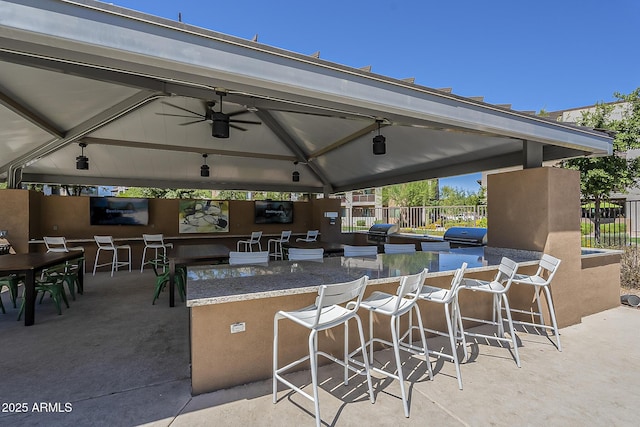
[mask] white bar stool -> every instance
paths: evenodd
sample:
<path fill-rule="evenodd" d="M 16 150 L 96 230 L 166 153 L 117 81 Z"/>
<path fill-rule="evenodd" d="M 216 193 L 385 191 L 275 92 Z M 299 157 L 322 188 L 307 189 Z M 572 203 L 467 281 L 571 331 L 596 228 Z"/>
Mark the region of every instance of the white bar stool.
<path fill-rule="evenodd" d="M 113 273 L 119 269 L 119 267 L 128 265 L 130 273 L 131 271 L 131 245 L 115 245 L 112 236 L 96 236 L 93 237 L 98 247 L 94 264 L 93 275 L 95 275 L 96 268 L 111 265 L 111 277 L 113 277 Z M 102 251 L 109 251 L 113 252 L 111 263 L 98 264 L 100 253 Z M 126 250 L 128 253 L 128 261 L 119 261 L 118 256 L 118 250 Z"/>
<path fill-rule="evenodd" d="M 455 366 L 459 389 L 463 390 L 459 359 L 457 353 L 457 341 L 461 340 L 465 359 L 468 357 L 467 352 L 463 325 L 459 313 L 458 298 L 458 290 L 462 283 L 464 273 L 467 267 L 467 263 L 463 263 L 461 267 L 456 270 L 452 279 L 449 289 L 445 289 L 431 286 L 424 285 L 421 292 L 417 296 L 421 300 L 442 304 L 444 307 L 448 333 L 428 328 L 425 328 L 425 331 L 439 335 L 449 337 L 451 349 L 451 354 L 444 353 L 439 351 L 431 350 L 430 353 L 439 357 L 443 357 L 453 361 Z M 412 329 L 417 327 L 413 326 Z"/>
<path fill-rule="evenodd" d="M 534 296 L 537 303 L 537 312 L 517 309 L 511 309 L 511 313 L 517 313 L 531 315 L 533 322 L 519 321 L 514 320 L 513 323 L 528 326 L 545 329 L 549 329 L 553 331 L 556 339 L 556 346 L 558 351 L 562 351 L 554 306 L 549 286 L 561 262 L 562 261 L 548 254 L 543 254 L 538 267 L 537 272 L 533 275 L 516 274 L 512 283 L 528 285 L 535 287 Z M 540 292 L 544 290 L 548 309 L 552 325 L 546 325 L 543 314 L 540 298 Z M 538 317 L 539 321 L 534 320 Z"/>
<path fill-rule="evenodd" d="M 165 243 L 163 240 L 163 234 L 143 234 L 143 239 L 145 246 L 143 250 L 140 272 L 144 272 L 143 271 L 145 264 L 149 264 L 151 262 L 145 262 L 147 249 L 154 249 L 155 253 L 154 259 L 158 259 L 158 251 L 161 250 L 163 258 L 166 258 L 166 250 L 173 247 L 173 243 Z"/>
<path fill-rule="evenodd" d="M 424 270 L 417 274 L 402 277 L 399 286 L 395 295 L 377 291 L 373 292 L 370 296 L 362 301 L 361 307 L 370 311 L 369 318 L 369 340 L 365 345 L 369 346 L 369 361 L 370 369 L 395 379 L 399 381 L 405 417 L 409 417 L 409 411 L 400 356 L 400 349 L 411 353 L 424 355 L 430 379 L 434 378 L 428 354 L 427 344 L 419 308 L 416 303 L 423 286 L 428 269 Z M 401 337 L 399 336 L 400 320 L 401 316 L 408 313 L 411 315 L 412 308 L 416 313 L 420 329 L 420 335 L 422 343 L 421 348 L 410 343 L 403 342 L 403 338 L 410 334 L 411 329 Z M 375 367 L 373 357 L 373 342 L 379 342 L 393 347 L 397 374 Z M 373 313 L 390 317 L 390 327 L 392 338 L 391 342 L 383 339 L 374 337 L 373 328 Z"/>
<path fill-rule="evenodd" d="M 262 231 L 256 231 L 252 232 L 249 240 L 239 240 L 237 243 L 237 251 L 239 251 L 242 244 L 245 250 L 246 251 L 253 251 L 253 245 L 257 244 L 259 248 L 259 251 L 262 251 L 260 240 L 262 235 Z"/>
<path fill-rule="evenodd" d="M 388 244 L 384 244 L 384 250 L 385 254 L 411 253 L 415 253 L 416 249 L 415 244 L 392 244 L 386 243 Z"/>
<path fill-rule="evenodd" d="M 511 343 L 513 347 L 513 355 L 518 367 L 521 367 L 518 351 L 517 338 L 514 331 L 510 308 L 507 296 L 507 293 L 516 274 L 518 266 L 516 262 L 503 256 L 498 271 L 493 281 L 488 281 L 467 278 L 463 279 L 463 284 L 459 290 L 470 290 L 492 294 L 493 299 L 492 310 L 492 320 L 480 319 L 461 316 L 461 319 L 482 323 L 494 325 L 498 327 L 498 335 L 489 335 L 464 331 L 464 334 L 468 336 L 494 340 L 507 343 Z M 504 320 L 502 316 L 502 302 L 506 309 L 507 321 L 509 329 L 510 338 L 505 337 L 504 324 Z"/>
<path fill-rule="evenodd" d="M 338 364 L 344 366 L 344 384 L 348 386 L 348 371 L 350 370 L 362 375 L 366 375 L 371 403 L 375 403 L 361 320 L 357 314 L 366 286 L 368 277 L 364 276 L 359 279 L 349 282 L 326 285 L 321 285 L 318 290 L 318 295 L 313 305 L 294 311 L 278 311 L 274 317 L 273 372 L 273 404 L 277 403 L 277 384 L 280 382 L 310 400 L 314 402 L 315 410 L 316 426 L 321 427 L 321 421 L 318 394 L 318 356 L 323 356 Z M 310 330 L 308 341 L 309 355 L 301 358 L 282 367 L 278 367 L 278 341 L 279 323 L 280 319 L 289 319 L 297 324 Z M 344 359 L 340 360 L 330 354 L 318 350 L 318 332 L 330 329 L 340 325 L 344 325 Z M 313 397 L 283 377 L 283 372 L 299 365 L 310 360 L 313 393 Z M 359 350 L 363 358 L 363 364 L 351 358 L 348 351 L 348 322 L 352 319 L 356 319 L 361 346 Z M 364 369 L 355 368 L 349 362 L 363 365 Z"/>
<path fill-rule="evenodd" d="M 318 233 L 319 235 L 319 230 L 308 230 L 305 238 L 297 238 L 296 241 L 299 242 L 313 242 L 317 241 Z"/>
<path fill-rule="evenodd" d="M 292 232 L 290 231 L 282 231 L 280 237 L 276 239 L 268 239 L 268 252 L 270 252 L 270 256 L 274 256 L 275 259 L 284 259 L 283 254 L 283 249 L 282 244 L 288 242 L 289 242 Z M 272 243 L 273 243 L 274 248 L 272 253 L 270 248 Z"/>

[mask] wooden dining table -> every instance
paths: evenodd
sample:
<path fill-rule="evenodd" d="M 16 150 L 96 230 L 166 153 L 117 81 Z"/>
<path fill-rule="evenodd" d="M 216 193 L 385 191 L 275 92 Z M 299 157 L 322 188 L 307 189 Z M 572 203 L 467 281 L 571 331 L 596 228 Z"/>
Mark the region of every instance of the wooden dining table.
<path fill-rule="evenodd" d="M 25 289 L 23 297 L 25 300 L 25 318 L 24 322 L 25 326 L 30 326 L 34 324 L 35 316 L 35 307 L 36 295 L 35 288 L 36 274 L 46 268 L 83 257 L 85 253 L 78 251 L 72 251 L 70 252 L 42 253 L 13 254 L 0 256 L 0 275 L 16 274 L 25 276 L 24 283 Z M 83 290 L 84 280 L 84 274 L 83 269 L 78 269 L 79 288 Z"/>
<path fill-rule="evenodd" d="M 170 307 L 175 307 L 175 278 L 176 266 L 186 266 L 205 263 L 215 261 L 222 261 L 228 259 L 230 250 L 228 247 L 220 244 L 204 244 L 186 245 L 177 245 L 169 250 L 167 255 L 169 263 L 169 303 Z"/>

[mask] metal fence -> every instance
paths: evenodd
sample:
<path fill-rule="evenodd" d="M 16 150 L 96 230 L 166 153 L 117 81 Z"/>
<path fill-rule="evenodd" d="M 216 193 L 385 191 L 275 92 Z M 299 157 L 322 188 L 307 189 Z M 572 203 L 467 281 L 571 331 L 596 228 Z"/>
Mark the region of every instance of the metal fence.
<path fill-rule="evenodd" d="M 582 247 L 616 248 L 622 248 L 628 246 L 637 246 L 640 239 L 639 223 L 640 219 L 640 200 L 610 200 L 602 203 L 597 213 L 594 201 L 586 201 L 582 203 L 581 223 Z M 599 227 L 596 227 L 597 215 L 599 219 Z"/>
<path fill-rule="evenodd" d="M 487 206 L 440 206 L 367 208 L 355 207 L 351 209 L 343 208 L 342 217 L 342 232 L 349 232 L 367 230 L 375 223 L 388 223 L 399 224 L 402 232 L 409 233 L 441 235 L 451 226 L 482 227 L 487 227 Z M 638 246 L 640 242 L 640 200 L 630 201 L 621 199 L 603 202 L 598 212 L 600 218 L 599 233 L 596 229 L 596 210 L 594 201 L 583 201 L 581 211 L 581 234 L 583 247 L 606 248 L 622 248 L 628 246 Z"/>
<path fill-rule="evenodd" d="M 445 230 L 453 226 L 478 227 L 486 227 L 486 206 L 435 206 L 407 207 L 361 208 L 355 207 L 351 209 L 344 208 L 342 214 L 342 232 L 349 232 L 368 229 L 375 223 L 387 223 L 398 224 L 402 232 L 425 234 L 443 234 Z"/>

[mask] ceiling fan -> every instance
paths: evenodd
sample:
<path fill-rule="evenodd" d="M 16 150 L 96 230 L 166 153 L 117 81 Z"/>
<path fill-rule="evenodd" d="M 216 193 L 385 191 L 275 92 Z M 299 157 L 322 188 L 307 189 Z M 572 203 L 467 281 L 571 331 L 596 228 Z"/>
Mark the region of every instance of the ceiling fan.
<path fill-rule="evenodd" d="M 251 112 L 247 110 L 242 110 L 230 113 L 224 113 L 222 99 L 227 93 L 223 91 L 215 91 L 220 98 L 219 104 L 220 108 L 218 112 L 213 109 L 217 101 L 210 101 L 205 104 L 206 109 L 204 114 L 189 110 L 183 107 L 166 102 L 163 103 L 177 109 L 190 113 L 192 116 L 173 114 L 159 113 L 157 114 L 177 117 L 196 118 L 198 119 L 183 123 L 179 125 L 187 125 L 204 122 L 208 122 L 212 124 L 212 136 L 218 138 L 229 138 L 231 127 L 245 132 L 247 129 L 237 125 L 234 123 L 262 125 L 260 121 L 242 120 L 236 119 L 232 117 Z"/>

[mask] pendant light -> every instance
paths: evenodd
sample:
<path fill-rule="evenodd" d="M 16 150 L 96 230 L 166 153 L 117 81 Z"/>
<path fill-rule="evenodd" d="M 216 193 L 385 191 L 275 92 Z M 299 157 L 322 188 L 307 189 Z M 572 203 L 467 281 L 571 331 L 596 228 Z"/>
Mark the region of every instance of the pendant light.
<path fill-rule="evenodd" d="M 380 126 L 383 120 L 376 120 L 377 126 L 377 130 L 378 134 L 373 138 L 373 155 L 382 155 L 386 154 L 386 143 L 385 145 L 386 138 L 380 134 Z"/>
<path fill-rule="evenodd" d="M 207 159 L 208 155 L 207 154 L 203 154 L 202 156 L 204 160 L 204 164 L 201 166 L 200 171 L 200 176 L 203 177 L 209 177 L 210 175 L 209 167 L 207 164 Z"/>
<path fill-rule="evenodd" d="M 294 170 L 292 173 L 292 182 L 299 182 L 300 180 L 300 174 L 297 170 L 297 167 L 298 161 L 295 161 L 294 164 Z"/>
<path fill-rule="evenodd" d="M 89 160 L 87 156 L 84 156 L 84 149 L 87 145 L 88 144 L 82 142 L 78 144 L 81 148 L 81 155 L 76 157 L 76 169 L 79 170 L 88 170 L 89 168 Z"/>

